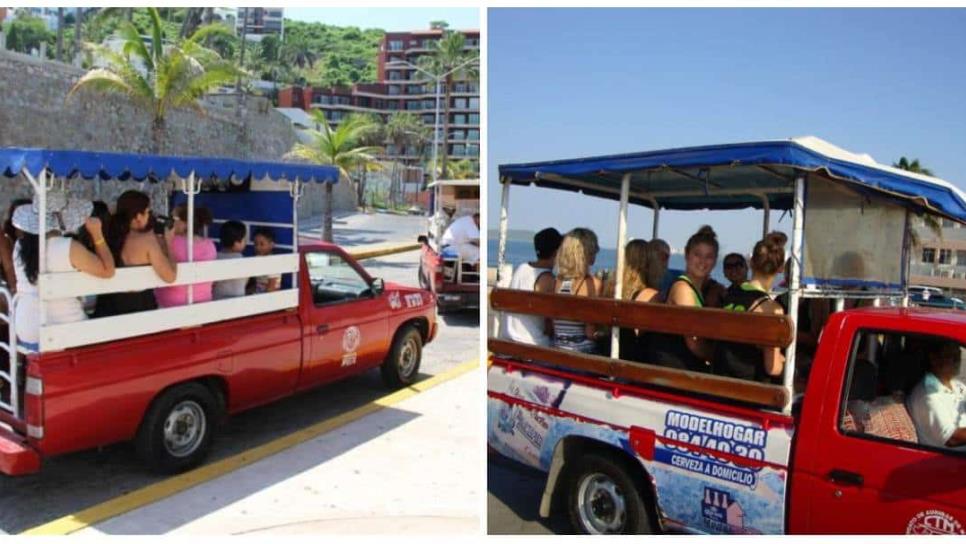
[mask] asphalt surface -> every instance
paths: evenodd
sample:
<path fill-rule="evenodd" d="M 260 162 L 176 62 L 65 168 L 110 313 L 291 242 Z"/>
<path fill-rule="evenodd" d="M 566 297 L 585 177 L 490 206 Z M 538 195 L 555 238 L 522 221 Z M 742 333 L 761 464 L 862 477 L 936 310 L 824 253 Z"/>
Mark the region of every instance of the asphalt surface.
<path fill-rule="evenodd" d="M 15 478 L 0 476 L 0 532 L 16 533 L 92 506 L 164 479 L 148 472 L 140 465 L 130 444 L 118 444 L 95 450 L 85 451 L 45 460 L 41 471 L 33 475 Z M 377 369 L 361 375 L 237 415 L 221 427 L 212 444 L 209 460 L 221 459 L 288 434 L 307 426 L 351 410 L 387 394 Z M 479 356 L 479 319 L 477 311 L 440 316 L 438 337 L 424 349 L 420 373 L 427 377 Z M 392 242 L 411 242 L 425 224 L 423 218 L 388 215 L 338 217 L 335 223 L 337 242 L 347 246 Z M 413 251 L 364 261 L 363 265 L 373 276 L 408 285 L 417 285 L 418 252 Z"/>

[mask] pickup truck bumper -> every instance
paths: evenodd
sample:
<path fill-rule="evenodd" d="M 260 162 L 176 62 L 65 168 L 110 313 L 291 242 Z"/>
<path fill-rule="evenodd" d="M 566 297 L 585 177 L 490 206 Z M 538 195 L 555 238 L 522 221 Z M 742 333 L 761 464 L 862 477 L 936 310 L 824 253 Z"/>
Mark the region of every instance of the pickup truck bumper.
<path fill-rule="evenodd" d="M 455 291 L 453 292 L 438 292 L 436 293 L 439 310 L 441 312 L 463 309 L 478 309 L 480 305 L 479 291 L 465 291 L 463 292 Z"/>
<path fill-rule="evenodd" d="M 17 476 L 29 474 L 39 471 L 41 462 L 40 454 L 27 443 L 25 438 L 5 428 L 0 427 L 0 472 L 9 476 Z"/>

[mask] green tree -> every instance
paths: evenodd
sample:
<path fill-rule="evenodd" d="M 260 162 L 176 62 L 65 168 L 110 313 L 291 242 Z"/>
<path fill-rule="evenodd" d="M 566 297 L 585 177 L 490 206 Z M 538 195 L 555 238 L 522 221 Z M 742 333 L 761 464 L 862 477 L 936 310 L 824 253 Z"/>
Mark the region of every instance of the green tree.
<path fill-rule="evenodd" d="M 918 159 L 909 160 L 903 155 L 897 162 L 893 163 L 893 167 L 912 172 L 930 176 L 934 176 L 933 172 L 929 169 L 921 166 Z"/>
<path fill-rule="evenodd" d="M 479 162 L 469 159 L 463 159 L 461 160 L 453 161 L 449 166 L 449 179 L 479 179 Z"/>
<path fill-rule="evenodd" d="M 404 151 L 408 146 L 417 148 L 417 154 L 421 155 L 423 147 L 430 140 L 431 130 L 422 121 L 420 117 L 410 112 L 403 112 L 397 111 L 390 116 L 385 128 L 385 139 L 393 144 L 399 155 L 404 155 Z M 398 163 L 394 160 L 392 168 L 390 191 L 390 200 L 393 205 L 398 204 L 398 199 L 400 195 L 402 186 L 401 181 L 402 176 L 398 168 Z"/>
<path fill-rule="evenodd" d="M 295 37 L 288 40 L 283 44 L 281 52 L 283 60 L 291 65 L 303 69 L 311 66 L 317 61 L 317 55 L 313 46 L 305 38 Z"/>
<path fill-rule="evenodd" d="M 7 36 L 7 48 L 16 51 L 29 54 L 32 49 L 40 49 L 41 43 L 48 42 L 53 35 L 47 28 L 45 23 L 41 18 L 24 14 L 5 24 L 5 32 Z"/>
<path fill-rule="evenodd" d="M 263 37 L 261 44 L 261 56 L 264 61 L 269 62 L 275 62 L 279 60 L 281 44 L 278 37 L 272 33 Z"/>
<path fill-rule="evenodd" d="M 108 67 L 91 69 L 69 91 L 68 98 L 80 89 L 90 89 L 97 92 L 122 94 L 130 98 L 134 103 L 151 112 L 153 153 L 163 153 L 166 114 L 171 108 L 188 107 L 204 115 L 199 99 L 207 92 L 216 87 L 230 82 L 244 73 L 231 63 L 225 61 L 213 51 L 201 45 L 207 37 L 231 31 L 221 25 L 202 26 L 188 38 L 166 46 L 160 17 L 156 8 L 148 8 L 152 21 L 150 45 L 146 45 L 136 27 L 127 21 L 122 21 L 118 29 L 123 42 L 121 54 L 102 46 L 93 46 L 108 63 Z"/>
<path fill-rule="evenodd" d="M 333 130 L 323 112 L 319 110 L 313 110 L 311 114 L 321 130 L 310 130 L 312 141 L 308 144 L 297 143 L 286 156 L 316 164 L 331 165 L 339 169 L 340 178 L 345 178 L 349 183 L 353 183 L 352 173 L 360 168 L 367 169 L 379 168 L 373 153 L 378 152 L 378 147 L 372 146 L 360 145 L 360 140 L 373 129 L 371 120 L 365 117 L 351 115 L 347 117 Z M 325 185 L 322 240 L 332 242 L 332 183 Z"/>
<path fill-rule="evenodd" d="M 478 63 L 474 64 L 474 60 L 478 61 L 478 53 L 472 50 L 465 49 L 465 38 L 461 32 L 446 32 L 443 37 L 434 44 L 432 54 L 420 57 L 421 68 L 434 75 L 443 78 L 444 102 L 443 129 L 441 137 L 442 141 L 442 149 L 439 153 L 441 161 L 440 169 L 442 177 L 446 178 L 449 147 L 447 142 L 450 132 L 450 120 L 451 98 L 453 82 L 457 80 L 479 80 Z"/>

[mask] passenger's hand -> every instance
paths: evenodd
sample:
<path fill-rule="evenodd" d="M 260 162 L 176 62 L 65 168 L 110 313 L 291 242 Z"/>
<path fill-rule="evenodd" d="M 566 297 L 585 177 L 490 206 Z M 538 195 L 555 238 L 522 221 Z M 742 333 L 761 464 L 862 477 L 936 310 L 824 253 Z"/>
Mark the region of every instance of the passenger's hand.
<path fill-rule="evenodd" d="M 102 232 L 102 225 L 100 219 L 96 217 L 88 217 L 85 221 L 84 225 L 86 229 L 93 239 L 97 239 L 101 238 Z"/>
<path fill-rule="evenodd" d="M 168 228 L 164 230 L 164 232 L 163 236 L 166 243 L 170 243 L 174 236 L 175 236 L 174 231 L 173 225 L 172 228 Z"/>

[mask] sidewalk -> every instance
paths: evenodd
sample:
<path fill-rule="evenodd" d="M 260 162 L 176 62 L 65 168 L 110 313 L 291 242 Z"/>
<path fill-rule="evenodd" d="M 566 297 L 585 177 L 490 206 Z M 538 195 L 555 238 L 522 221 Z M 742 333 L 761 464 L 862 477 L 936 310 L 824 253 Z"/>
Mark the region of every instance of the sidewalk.
<path fill-rule="evenodd" d="M 480 509 L 483 492 L 484 445 L 479 430 L 483 419 L 481 369 L 476 369 L 278 454 L 149 505 L 93 525 L 75 534 L 298 534 L 321 533 L 410 534 L 479 534 L 481 528 Z"/>

